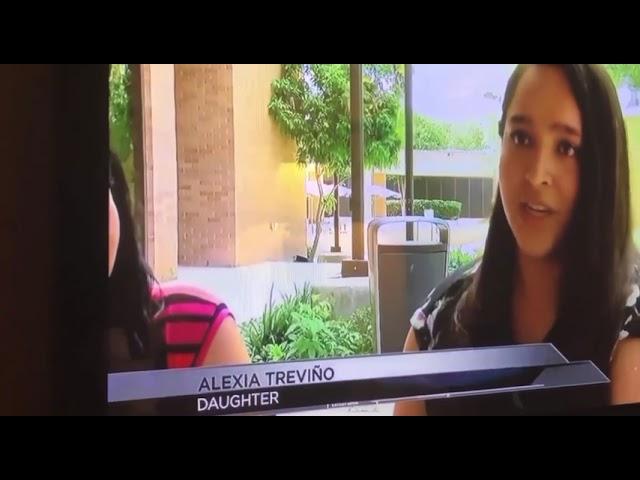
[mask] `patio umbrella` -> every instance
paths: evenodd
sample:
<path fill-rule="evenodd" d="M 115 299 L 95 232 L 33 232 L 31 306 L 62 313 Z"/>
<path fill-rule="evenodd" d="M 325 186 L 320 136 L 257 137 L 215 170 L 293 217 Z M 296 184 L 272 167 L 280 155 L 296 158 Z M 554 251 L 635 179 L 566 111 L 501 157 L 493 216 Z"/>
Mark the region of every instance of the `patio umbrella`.
<path fill-rule="evenodd" d="M 401 199 L 401 194 L 383 186 L 377 185 L 371 185 L 370 190 L 371 194 L 379 197 L 388 198 Z"/>
<path fill-rule="evenodd" d="M 307 195 L 319 197 L 320 196 L 318 187 L 317 182 L 309 179 L 306 183 L 306 193 Z M 338 186 L 339 196 L 342 197 L 351 197 L 351 189 L 348 188 L 341 185 Z M 323 195 L 325 196 L 329 194 L 333 189 L 333 184 L 323 184 Z"/>

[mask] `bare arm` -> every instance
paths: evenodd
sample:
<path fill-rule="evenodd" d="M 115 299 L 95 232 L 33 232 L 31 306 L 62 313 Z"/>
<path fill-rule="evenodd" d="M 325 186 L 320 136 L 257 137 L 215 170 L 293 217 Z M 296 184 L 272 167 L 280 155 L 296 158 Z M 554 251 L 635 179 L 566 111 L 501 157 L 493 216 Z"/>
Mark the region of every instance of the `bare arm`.
<path fill-rule="evenodd" d="M 216 333 L 207 353 L 203 364 L 211 366 L 216 365 L 243 364 L 251 363 L 242 335 L 233 318 L 227 317 L 223 322 Z"/>
<path fill-rule="evenodd" d="M 612 404 L 620 404 L 640 402 L 640 338 L 629 338 L 619 342 L 614 353 L 611 370 L 611 382 Z"/>
<path fill-rule="evenodd" d="M 396 416 L 426 416 L 426 411 L 424 401 L 405 401 L 395 403 L 394 414 Z M 414 329 L 411 327 L 405 340 L 404 351 L 407 352 L 419 350 L 419 346 L 416 338 Z"/>

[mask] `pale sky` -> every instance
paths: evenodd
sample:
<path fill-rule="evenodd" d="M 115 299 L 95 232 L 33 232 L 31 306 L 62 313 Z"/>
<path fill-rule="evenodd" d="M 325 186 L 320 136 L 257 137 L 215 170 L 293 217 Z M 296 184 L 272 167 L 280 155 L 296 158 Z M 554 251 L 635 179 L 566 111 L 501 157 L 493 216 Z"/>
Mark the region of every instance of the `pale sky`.
<path fill-rule="evenodd" d="M 487 121 L 490 117 L 499 118 L 502 99 L 508 78 L 517 64 L 414 64 L 413 93 L 414 112 L 451 123 L 473 123 Z M 622 86 L 618 92 L 624 115 L 632 115 L 640 113 L 636 92 L 631 91 L 628 87 Z"/>
<path fill-rule="evenodd" d="M 415 64 L 413 82 L 413 103 L 415 112 L 440 120 L 453 123 L 466 122 L 474 122 L 485 119 L 490 115 L 498 116 L 501 108 L 501 98 L 503 94 L 509 77 L 516 64 Z"/>

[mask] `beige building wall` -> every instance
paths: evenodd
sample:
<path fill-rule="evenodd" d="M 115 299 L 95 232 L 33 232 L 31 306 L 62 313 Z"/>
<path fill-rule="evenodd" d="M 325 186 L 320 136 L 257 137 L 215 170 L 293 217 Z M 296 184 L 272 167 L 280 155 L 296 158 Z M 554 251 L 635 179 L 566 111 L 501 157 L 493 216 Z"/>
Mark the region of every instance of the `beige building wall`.
<path fill-rule="evenodd" d="M 386 199 L 382 197 L 378 196 L 373 196 L 373 216 L 374 218 L 386 216 Z M 381 172 L 374 172 L 372 177 L 372 181 L 373 185 L 381 186 L 386 188 L 386 174 Z"/>
<path fill-rule="evenodd" d="M 269 116 L 268 105 L 271 95 L 271 82 L 280 76 L 280 64 L 234 64 L 232 69 L 233 87 L 233 130 L 234 134 L 236 265 L 244 265 L 268 261 L 290 260 L 295 254 L 306 255 L 305 220 L 306 214 L 304 170 L 296 164 L 295 144 L 282 135 L 276 124 Z"/>

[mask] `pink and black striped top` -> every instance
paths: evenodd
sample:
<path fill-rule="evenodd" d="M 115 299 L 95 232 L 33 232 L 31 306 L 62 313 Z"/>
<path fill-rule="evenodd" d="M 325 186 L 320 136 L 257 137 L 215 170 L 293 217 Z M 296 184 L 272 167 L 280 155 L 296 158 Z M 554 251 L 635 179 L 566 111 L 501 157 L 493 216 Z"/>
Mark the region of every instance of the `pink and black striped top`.
<path fill-rule="evenodd" d="M 226 305 L 209 292 L 200 288 L 180 282 L 171 282 L 155 286 L 152 291 L 152 296 L 154 300 L 162 305 L 162 309 L 156 316 L 154 320 L 162 331 L 164 343 L 164 350 L 162 354 L 166 360 L 166 368 L 177 368 L 198 367 L 203 365 L 207 353 L 219 328 L 226 319 L 233 317 Z"/>

